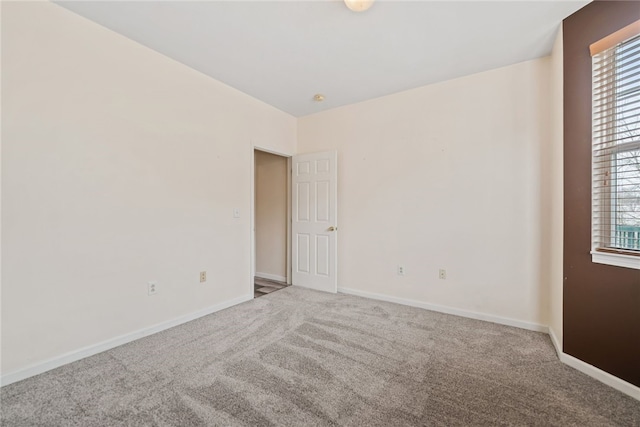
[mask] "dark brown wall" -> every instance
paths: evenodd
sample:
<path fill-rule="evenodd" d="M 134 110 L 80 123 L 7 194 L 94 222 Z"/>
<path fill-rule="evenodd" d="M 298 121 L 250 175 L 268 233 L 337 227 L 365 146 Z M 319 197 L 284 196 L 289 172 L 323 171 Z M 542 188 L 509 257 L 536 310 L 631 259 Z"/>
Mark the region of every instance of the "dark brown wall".
<path fill-rule="evenodd" d="M 590 253 L 591 195 L 591 60 L 588 45 L 640 18 L 640 1 L 595 1 L 564 20 L 563 26 L 564 34 L 564 251 L 563 348 L 564 352 L 606 371 L 635 385 L 640 387 L 640 270 L 636 270 L 592 263 Z"/>

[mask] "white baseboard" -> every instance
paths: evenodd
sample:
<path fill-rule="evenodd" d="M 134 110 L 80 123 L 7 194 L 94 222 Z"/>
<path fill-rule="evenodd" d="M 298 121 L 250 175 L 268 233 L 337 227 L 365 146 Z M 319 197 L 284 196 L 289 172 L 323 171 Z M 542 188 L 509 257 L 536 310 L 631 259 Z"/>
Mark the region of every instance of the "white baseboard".
<path fill-rule="evenodd" d="M 410 306 L 421 308 L 433 311 L 456 315 L 464 317 L 496 323 L 549 334 L 553 345 L 561 362 L 584 373 L 589 376 L 635 399 L 640 400 L 640 388 L 576 358 L 563 352 L 562 347 L 553 329 L 543 325 L 497 316 L 449 307 L 426 303 L 414 300 L 395 297 L 387 295 L 367 292 L 348 288 L 343 288 L 339 287 L 337 292 Z"/>
<path fill-rule="evenodd" d="M 640 401 L 640 388 L 563 352 L 554 330 L 543 325 L 507 318 L 412 300 L 347 288 L 338 288 L 338 292 L 353 295 L 411 306 L 448 314 L 496 323 L 549 334 L 561 362 L 588 375 L 593 378 L 627 395 Z M 82 359 L 159 332 L 253 299 L 253 295 L 245 295 L 213 306 L 208 308 L 142 329 L 64 354 L 60 356 L 0 376 L 0 386 L 4 386 Z"/>
<path fill-rule="evenodd" d="M 253 299 L 253 294 L 232 299 L 213 306 L 148 327 L 95 344 L 70 352 L 61 355 L 45 361 L 37 363 L 16 371 L 4 374 L 0 378 L 0 386 L 4 386 L 39 374 L 82 359 L 105 351 L 133 341 L 182 324 L 196 319 Z"/>
<path fill-rule="evenodd" d="M 353 289 L 339 287 L 337 292 L 358 296 L 405 305 L 458 316 L 491 322 L 499 324 L 521 328 L 538 332 L 548 333 L 549 329 L 547 326 L 530 322 L 487 314 L 470 311 L 451 307 L 432 304 L 414 300 L 396 297 L 383 294 L 372 293 Z"/>
<path fill-rule="evenodd" d="M 560 359 L 563 363 L 607 385 L 635 399 L 640 401 L 640 388 L 600 369 L 583 361 L 565 353 L 561 353 Z"/>
<path fill-rule="evenodd" d="M 560 359 L 562 359 L 563 349 L 562 350 L 562 345 L 559 341 L 555 332 L 550 326 L 549 328 L 549 332 L 550 338 L 555 349 L 558 357 Z"/>
<path fill-rule="evenodd" d="M 549 327 L 549 334 L 558 356 L 561 362 L 609 386 L 640 401 L 640 388 L 585 362 L 563 352 L 563 348 L 553 329 Z"/>
<path fill-rule="evenodd" d="M 278 281 L 282 282 L 286 282 L 286 277 L 267 273 L 256 272 L 254 276 L 265 279 Z"/>

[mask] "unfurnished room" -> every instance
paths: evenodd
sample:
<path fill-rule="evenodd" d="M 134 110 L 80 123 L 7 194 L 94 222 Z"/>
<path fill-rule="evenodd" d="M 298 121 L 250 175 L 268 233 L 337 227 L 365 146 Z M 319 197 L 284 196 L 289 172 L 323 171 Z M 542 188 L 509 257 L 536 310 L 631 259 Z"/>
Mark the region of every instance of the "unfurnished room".
<path fill-rule="evenodd" d="M 278 1 L 1 1 L 0 6 L 0 241 L 0 426 L 486 426 L 491 425 L 640 426 L 640 2 L 599 0 L 534 1 L 322 0 Z"/>

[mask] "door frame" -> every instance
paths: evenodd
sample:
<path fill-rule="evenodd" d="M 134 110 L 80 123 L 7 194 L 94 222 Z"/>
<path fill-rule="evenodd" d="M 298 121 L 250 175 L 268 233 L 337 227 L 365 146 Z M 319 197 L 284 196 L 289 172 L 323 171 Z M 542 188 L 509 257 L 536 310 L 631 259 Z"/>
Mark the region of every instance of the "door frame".
<path fill-rule="evenodd" d="M 286 283 L 291 285 L 292 270 L 291 253 L 291 172 L 291 163 L 293 155 L 280 152 L 257 145 L 251 145 L 250 182 L 250 217 L 251 252 L 250 279 L 250 295 L 254 295 L 254 279 L 256 271 L 256 253 L 255 210 L 256 210 L 255 201 L 256 192 L 255 185 L 255 150 L 275 155 L 286 158 L 287 178 L 287 204 L 286 213 L 287 228 L 286 243 Z"/>

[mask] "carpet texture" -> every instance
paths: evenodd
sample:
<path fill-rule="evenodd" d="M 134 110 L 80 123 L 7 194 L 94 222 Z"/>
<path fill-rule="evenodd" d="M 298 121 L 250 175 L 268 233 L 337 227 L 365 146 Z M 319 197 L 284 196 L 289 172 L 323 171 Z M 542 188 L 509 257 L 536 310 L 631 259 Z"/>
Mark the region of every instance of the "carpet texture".
<path fill-rule="evenodd" d="M 562 364 L 557 358 L 547 335 L 540 333 L 352 296 L 328 294 L 290 287 L 0 389 L 2 426 L 373 426 L 476 425 L 640 426 L 640 403 Z"/>

